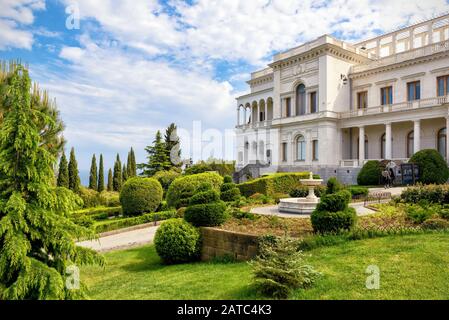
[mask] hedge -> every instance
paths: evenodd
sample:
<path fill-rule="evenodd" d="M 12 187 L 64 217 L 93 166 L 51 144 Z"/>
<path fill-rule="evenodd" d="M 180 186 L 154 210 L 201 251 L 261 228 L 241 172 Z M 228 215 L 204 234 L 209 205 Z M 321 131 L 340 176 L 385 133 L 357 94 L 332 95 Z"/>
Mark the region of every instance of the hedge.
<path fill-rule="evenodd" d="M 184 219 L 189 222 L 198 227 L 202 226 L 206 227 L 210 227 L 222 225 L 227 219 L 228 215 L 226 211 L 226 204 L 222 201 L 218 201 L 220 202 L 216 202 L 201 204 L 190 205 L 184 212 Z"/>
<path fill-rule="evenodd" d="M 168 207 L 177 208 L 189 205 L 188 204 L 189 199 L 197 190 L 201 184 L 206 183 L 210 183 L 213 189 L 213 190 L 220 191 L 220 188 L 223 182 L 223 178 L 218 173 L 212 172 L 207 172 L 198 174 L 180 177 L 174 180 L 171 184 L 167 192 L 166 198 Z"/>
<path fill-rule="evenodd" d="M 449 177 L 449 171 L 447 163 L 437 150 L 431 149 L 425 149 L 415 153 L 410 159 L 408 163 L 416 163 L 419 167 L 419 182 L 426 184 L 430 184 L 434 183 L 438 184 L 442 184 L 447 182 Z"/>
<path fill-rule="evenodd" d="M 129 216 L 139 215 L 145 212 L 151 212 L 156 210 L 161 203 L 163 195 L 163 190 L 161 185 L 158 180 L 151 178 L 145 178 L 135 177 L 127 180 L 123 186 L 120 195 L 120 201 L 122 205 L 123 214 Z"/>
<path fill-rule="evenodd" d="M 174 218 L 177 216 L 177 212 L 174 210 L 170 210 L 168 211 L 164 211 L 144 214 L 140 216 L 126 218 L 112 219 L 103 223 L 95 225 L 95 232 L 100 233 L 110 231 L 142 224 Z"/>
<path fill-rule="evenodd" d="M 109 216 L 116 216 L 121 214 L 121 206 L 113 207 L 106 207 L 102 206 L 100 207 L 90 208 L 79 210 L 73 212 L 74 214 L 78 214 L 89 215 L 89 216 L 101 214 L 106 214 Z"/>
<path fill-rule="evenodd" d="M 310 174 L 309 172 L 299 172 L 297 173 L 279 173 L 273 174 L 242 183 L 237 185 L 240 190 L 241 194 L 247 197 L 251 196 L 252 194 L 259 193 L 269 196 L 282 193 L 282 194 L 286 194 L 290 193 L 293 189 L 298 188 L 301 184 L 300 179 L 308 179 Z M 318 175 L 314 175 L 315 180 L 320 178 Z"/>
<path fill-rule="evenodd" d="M 319 211 L 314 211 L 311 216 L 311 220 L 314 232 L 319 233 L 338 233 L 342 231 L 349 231 L 354 227 L 356 219 L 356 212 L 354 208 L 347 208 L 339 212 Z"/>
<path fill-rule="evenodd" d="M 418 185 L 413 187 L 409 187 L 401 193 L 401 198 L 403 202 L 408 203 L 418 203 L 424 201 L 434 204 L 442 204 L 449 203 L 449 185 L 445 184 L 446 185 Z"/>

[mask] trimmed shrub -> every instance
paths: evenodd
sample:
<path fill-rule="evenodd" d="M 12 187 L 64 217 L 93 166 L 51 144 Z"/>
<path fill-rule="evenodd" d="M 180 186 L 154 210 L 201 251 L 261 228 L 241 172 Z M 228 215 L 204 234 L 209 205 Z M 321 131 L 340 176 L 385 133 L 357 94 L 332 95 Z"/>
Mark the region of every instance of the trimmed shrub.
<path fill-rule="evenodd" d="M 408 163 L 416 163 L 419 167 L 419 182 L 426 184 L 430 184 L 434 183 L 438 184 L 442 184 L 447 182 L 449 177 L 449 169 L 447 163 L 438 151 L 433 149 L 425 149 L 415 153 L 410 159 Z"/>
<path fill-rule="evenodd" d="M 229 175 L 228 175 L 224 176 L 223 184 L 224 183 L 233 183 L 233 180 L 231 176 Z"/>
<path fill-rule="evenodd" d="M 427 230 L 436 230 L 449 229 L 449 221 L 439 218 L 433 218 L 425 220 L 421 225 L 421 228 Z"/>
<path fill-rule="evenodd" d="M 311 219 L 312 225 L 314 232 L 319 233 L 339 233 L 339 232 L 351 230 L 355 224 L 356 218 L 356 212 L 354 208 L 348 208 L 337 212 L 321 211 L 315 210 L 311 215 Z"/>
<path fill-rule="evenodd" d="M 163 171 L 159 171 L 157 173 L 156 172 L 152 178 L 157 179 L 161 185 L 164 191 L 165 192 L 166 192 L 173 181 L 180 176 L 181 176 L 181 173 L 177 171 L 173 170 L 167 170 Z"/>
<path fill-rule="evenodd" d="M 409 187 L 401 193 L 401 197 L 402 201 L 408 203 L 418 203 L 424 201 L 434 204 L 440 204 L 449 203 L 449 185 L 445 184 L 446 185 L 418 185 L 413 187 Z"/>
<path fill-rule="evenodd" d="M 240 190 L 236 187 L 235 187 L 226 191 L 222 191 L 220 196 L 222 201 L 229 202 L 236 201 L 241 197 Z"/>
<path fill-rule="evenodd" d="M 312 266 L 304 264 L 304 254 L 298 250 L 298 241 L 283 238 L 278 240 L 274 239 L 268 239 L 260 242 L 260 253 L 251 264 L 254 275 L 254 285 L 259 292 L 270 297 L 280 299 L 286 299 L 295 289 L 310 287 L 320 274 L 314 270 Z"/>
<path fill-rule="evenodd" d="M 333 212 L 342 211 L 346 209 L 351 198 L 351 196 L 350 192 L 346 190 L 343 190 L 339 192 L 334 194 L 327 194 L 322 197 L 321 198 L 316 208 L 316 211 L 326 211 Z"/>
<path fill-rule="evenodd" d="M 173 210 L 169 211 L 163 211 L 155 213 L 147 213 L 140 216 L 135 217 L 123 218 L 117 218 L 108 220 L 96 225 L 94 230 L 98 233 L 100 233 L 115 230 L 142 224 L 174 218 L 176 217 L 176 211 Z"/>
<path fill-rule="evenodd" d="M 360 185 L 377 185 L 380 183 L 381 179 L 381 174 L 382 170 L 381 169 L 380 162 L 376 160 L 371 160 L 366 162 L 364 166 L 362 168 L 357 177 L 357 183 Z"/>
<path fill-rule="evenodd" d="M 231 175 L 235 172 L 235 162 L 230 163 L 222 160 L 213 160 L 211 161 L 202 161 L 189 167 L 185 169 L 185 175 L 189 175 L 202 173 L 207 172 L 215 172 L 222 176 Z"/>
<path fill-rule="evenodd" d="M 192 196 L 189 201 L 189 206 L 200 204 L 204 204 L 212 202 L 216 202 L 220 200 L 220 196 L 218 192 L 214 190 L 210 190 L 208 191 L 200 192 Z"/>
<path fill-rule="evenodd" d="M 176 213 L 176 217 L 179 218 L 184 218 L 185 210 L 186 212 L 187 207 L 182 207 L 178 209 L 177 209 Z"/>
<path fill-rule="evenodd" d="M 193 223 L 191 224 L 198 227 L 201 226 L 210 227 L 214 226 L 218 226 L 224 223 L 229 217 L 226 211 L 226 204 L 222 201 L 210 203 L 202 204 L 198 204 L 189 206 L 185 211 L 184 215 L 184 219 L 188 222 Z"/>
<path fill-rule="evenodd" d="M 301 197 L 306 197 L 308 194 L 309 190 L 307 186 L 300 186 L 296 188 L 295 188 L 289 192 L 290 197 L 298 198 Z M 326 192 L 326 187 L 322 186 L 317 186 L 315 187 L 314 188 L 314 192 L 317 197 L 319 197 L 323 196 Z"/>
<path fill-rule="evenodd" d="M 78 193 L 81 198 L 83 201 L 83 207 L 86 208 L 90 208 L 95 207 L 101 205 L 99 194 L 97 191 L 80 186 L 79 191 Z"/>
<path fill-rule="evenodd" d="M 343 188 L 343 187 L 337 179 L 336 177 L 331 177 L 327 182 L 327 188 L 326 193 L 329 194 L 333 194 L 338 192 L 342 190 Z"/>
<path fill-rule="evenodd" d="M 298 188 L 301 184 L 300 179 L 305 179 L 309 178 L 309 172 L 299 172 L 297 173 L 279 173 L 273 174 L 260 178 L 256 179 L 243 183 L 237 185 L 240 191 L 243 196 L 248 197 L 255 193 L 260 193 L 268 196 L 272 196 L 277 193 L 281 193 L 286 194 L 290 193 L 293 189 Z M 320 178 L 318 175 L 314 175 L 315 180 Z"/>
<path fill-rule="evenodd" d="M 221 186 L 223 182 L 223 178 L 219 174 L 212 172 L 208 172 L 199 174 L 184 176 L 177 178 L 172 182 L 167 192 L 166 198 L 168 206 L 171 207 L 177 208 L 188 205 L 189 198 L 194 194 L 202 183 L 206 182 L 210 184 L 214 190 L 219 191 Z"/>
<path fill-rule="evenodd" d="M 193 261 L 199 258 L 200 252 L 200 246 L 201 238 L 200 231 L 182 219 L 170 219 L 160 225 L 155 235 L 154 242 L 156 251 L 161 259 L 167 264 L 183 263 L 186 262 Z"/>
<path fill-rule="evenodd" d="M 151 178 L 145 178 L 135 177 L 127 180 L 123 186 L 120 195 L 120 201 L 122 205 L 123 214 L 127 216 L 134 216 L 139 215 L 145 212 L 152 212 L 156 210 L 161 203 L 163 195 L 163 190 L 161 185 L 158 180 Z"/>
<path fill-rule="evenodd" d="M 365 187 L 359 186 L 352 186 L 345 189 L 347 190 L 351 193 L 352 197 L 363 196 L 368 196 L 369 192 L 369 189 Z"/>
<path fill-rule="evenodd" d="M 99 193 L 100 204 L 104 206 L 111 207 L 115 207 L 120 206 L 120 202 L 119 193 L 114 191 L 106 191 L 106 190 Z"/>

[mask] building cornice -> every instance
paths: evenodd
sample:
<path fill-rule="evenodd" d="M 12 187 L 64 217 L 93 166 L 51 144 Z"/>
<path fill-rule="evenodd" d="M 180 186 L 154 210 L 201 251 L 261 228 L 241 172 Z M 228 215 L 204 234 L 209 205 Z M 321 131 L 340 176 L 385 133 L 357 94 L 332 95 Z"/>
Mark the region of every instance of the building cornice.
<path fill-rule="evenodd" d="M 249 93 L 235 98 L 236 100 L 243 99 L 253 96 L 266 93 L 268 92 L 272 92 L 273 90 L 273 88 L 269 88 L 267 89 L 266 89 L 254 92 Z"/>
<path fill-rule="evenodd" d="M 362 64 L 372 60 L 368 58 L 347 50 L 333 44 L 325 43 L 306 52 L 300 53 L 287 58 L 276 61 L 268 65 L 275 71 L 283 67 L 287 67 L 297 63 L 305 62 L 319 57 L 324 55 L 329 54 L 340 59 L 357 64 Z"/>

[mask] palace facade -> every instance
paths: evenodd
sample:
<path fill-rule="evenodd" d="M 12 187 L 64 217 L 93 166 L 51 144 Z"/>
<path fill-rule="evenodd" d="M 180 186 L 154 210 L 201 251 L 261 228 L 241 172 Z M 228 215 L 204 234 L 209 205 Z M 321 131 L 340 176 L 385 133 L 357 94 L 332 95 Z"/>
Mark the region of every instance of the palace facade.
<path fill-rule="evenodd" d="M 397 163 L 405 162 L 417 151 L 426 148 L 437 149 L 444 158 L 449 159 L 447 127 L 449 122 L 449 14 L 354 44 L 348 43 L 327 35 L 274 56 L 267 68 L 252 73 L 249 81 L 250 93 L 237 98 L 236 152 L 238 180 L 243 181 L 249 176 L 256 177 L 271 172 L 310 171 L 319 174 L 325 179 L 335 175 L 344 183 L 355 183 L 357 174 L 363 164 L 370 159 L 393 160 Z"/>

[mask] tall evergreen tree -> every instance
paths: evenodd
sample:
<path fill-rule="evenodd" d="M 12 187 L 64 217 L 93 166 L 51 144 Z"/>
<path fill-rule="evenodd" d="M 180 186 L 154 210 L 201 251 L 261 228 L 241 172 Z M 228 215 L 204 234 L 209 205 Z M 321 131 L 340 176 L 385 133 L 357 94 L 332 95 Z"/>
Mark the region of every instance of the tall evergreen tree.
<path fill-rule="evenodd" d="M 54 175 L 53 167 L 56 162 L 56 151 L 50 151 L 48 146 L 43 145 L 43 138 L 36 123 L 47 123 L 51 125 L 54 120 L 42 111 L 31 109 L 30 82 L 27 69 L 19 66 L 15 71 L 2 97 L 8 104 L 9 111 L 5 113 L 0 130 L 0 299 L 67 299 L 80 297 L 83 293 L 84 285 L 79 286 L 81 290 L 73 290 L 65 283 L 70 283 L 70 279 L 66 278 L 69 266 L 103 262 L 102 258 L 91 249 L 76 246 L 74 239 L 94 236 L 89 230 L 73 223 L 67 214 L 77 208 L 81 198 L 66 189 L 53 186 Z"/>
<path fill-rule="evenodd" d="M 69 188 L 69 179 L 68 164 L 67 159 L 64 151 L 61 156 L 59 165 L 57 181 L 57 185 L 58 187 L 62 187 Z"/>
<path fill-rule="evenodd" d="M 92 158 L 91 166 L 90 170 L 89 183 L 89 189 L 96 190 L 98 189 L 97 173 L 97 169 L 96 158 L 95 153 Z"/>
<path fill-rule="evenodd" d="M 113 188 L 113 174 L 111 169 L 109 169 L 108 174 L 107 191 L 111 191 L 115 190 Z"/>
<path fill-rule="evenodd" d="M 152 146 L 148 146 L 144 149 L 148 154 L 147 158 L 149 162 L 140 164 L 139 163 L 138 168 L 142 170 L 141 175 L 148 176 L 153 176 L 157 171 L 167 170 L 171 168 L 171 163 L 167 155 L 167 151 L 165 147 L 165 144 L 162 138 L 160 131 L 157 131 L 155 139 Z"/>
<path fill-rule="evenodd" d="M 167 153 L 167 156 L 170 162 L 172 167 L 180 167 L 182 164 L 181 158 L 180 140 L 177 134 L 177 126 L 172 122 L 166 129 L 164 137 L 165 148 Z"/>
<path fill-rule="evenodd" d="M 119 155 L 118 153 L 117 156 L 114 166 L 113 177 L 113 190 L 116 191 L 120 191 L 122 186 L 122 167 Z"/>
<path fill-rule="evenodd" d="M 68 166 L 69 178 L 69 189 L 75 192 L 79 192 L 80 186 L 80 181 L 78 168 L 77 161 L 75 155 L 75 151 L 73 147 L 71 149 L 69 162 Z"/>
<path fill-rule="evenodd" d="M 64 125 L 60 117 L 55 101 L 50 98 L 47 92 L 40 89 L 37 83 L 33 83 L 30 99 L 31 110 L 35 110 L 45 117 L 41 119 L 35 119 L 34 123 L 37 127 L 41 141 L 42 146 L 56 157 L 60 155 L 63 150 L 65 142 L 62 133 L 64 129 Z M 16 61 L 4 62 L 3 60 L 0 64 L 0 100 L 6 96 L 5 92 L 15 72 L 22 65 Z M 12 110 L 10 104 L 0 102 L 0 126 L 8 111 Z M 43 119 L 48 116 L 52 121 L 50 122 Z"/>
<path fill-rule="evenodd" d="M 136 175 L 136 173 L 137 169 L 135 155 L 132 146 L 128 154 L 127 164 L 128 178 L 137 176 Z"/>
<path fill-rule="evenodd" d="M 122 184 L 124 184 L 128 178 L 128 170 L 126 164 L 124 164 L 122 170 Z"/>
<path fill-rule="evenodd" d="M 100 154 L 99 166 L 98 181 L 97 190 L 100 192 L 104 191 L 105 187 L 104 173 L 104 169 L 103 156 L 104 155 Z"/>

